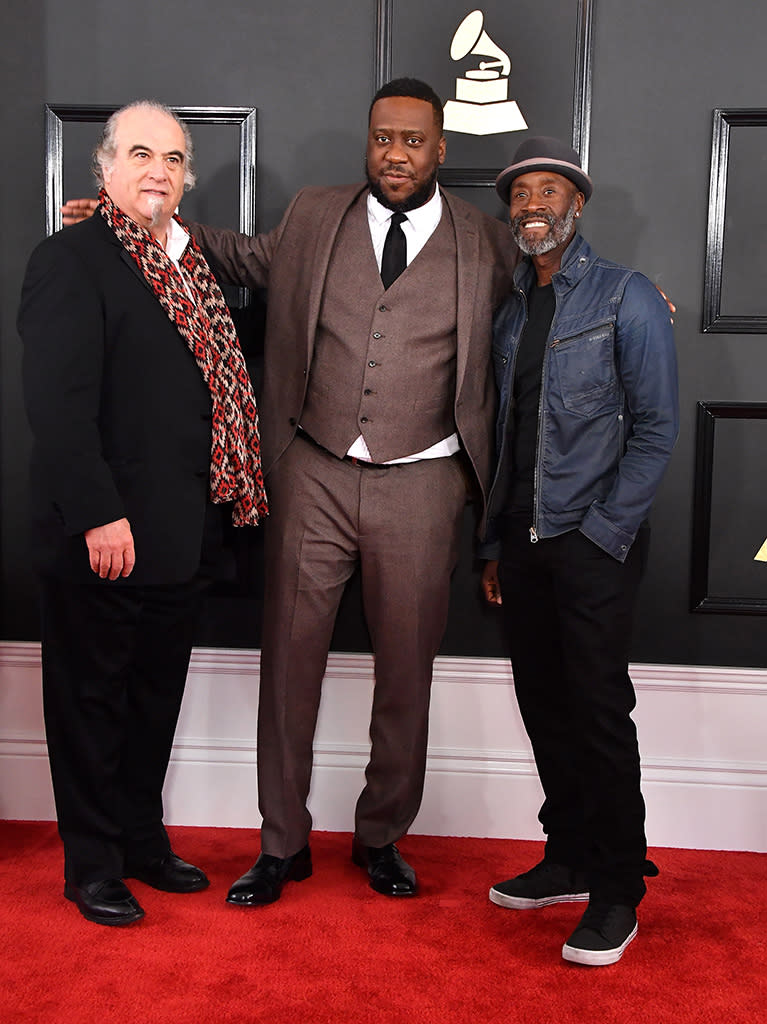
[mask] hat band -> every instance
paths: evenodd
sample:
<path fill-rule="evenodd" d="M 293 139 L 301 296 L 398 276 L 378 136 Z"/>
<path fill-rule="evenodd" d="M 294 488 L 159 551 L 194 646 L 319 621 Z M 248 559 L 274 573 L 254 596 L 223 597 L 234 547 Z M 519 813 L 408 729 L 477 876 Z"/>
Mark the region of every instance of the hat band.
<path fill-rule="evenodd" d="M 589 177 L 579 166 L 568 161 L 544 157 L 530 158 L 519 163 L 508 169 L 509 171 L 513 170 L 516 174 L 526 167 L 537 165 L 544 165 L 553 167 L 562 167 L 574 172 L 588 181 Z"/>

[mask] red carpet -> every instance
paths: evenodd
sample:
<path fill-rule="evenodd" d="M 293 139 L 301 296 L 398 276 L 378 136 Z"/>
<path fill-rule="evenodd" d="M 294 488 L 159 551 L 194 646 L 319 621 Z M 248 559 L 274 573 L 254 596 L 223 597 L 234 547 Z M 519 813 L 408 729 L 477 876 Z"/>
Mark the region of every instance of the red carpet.
<path fill-rule="evenodd" d="M 408 836 L 399 846 L 418 872 L 422 890 L 417 898 L 398 901 L 372 893 L 363 872 L 349 862 L 350 836 L 318 832 L 312 839 L 315 875 L 303 883 L 289 883 L 278 904 L 253 910 L 233 908 L 223 902 L 229 884 L 252 864 L 257 848 L 257 835 L 247 830 L 171 828 L 176 852 L 206 869 L 213 883 L 206 892 L 184 896 L 159 893 L 135 881 L 131 887 L 147 912 L 144 921 L 122 930 L 90 924 L 62 896 L 62 851 L 52 823 L 0 822 L 0 900 L 2 955 L 0 966 L 0 1021 L 4 1024 L 360 1024 L 568 1024 L 576 1021 L 591 1024 L 763 1024 L 767 1019 L 767 857 L 761 854 L 655 850 L 650 854 L 662 870 L 640 910 L 639 934 L 618 965 L 588 969 L 562 962 L 560 949 L 586 905 L 571 903 L 523 913 L 498 908 L 487 901 L 488 885 L 530 867 L 541 855 L 540 843 Z"/>

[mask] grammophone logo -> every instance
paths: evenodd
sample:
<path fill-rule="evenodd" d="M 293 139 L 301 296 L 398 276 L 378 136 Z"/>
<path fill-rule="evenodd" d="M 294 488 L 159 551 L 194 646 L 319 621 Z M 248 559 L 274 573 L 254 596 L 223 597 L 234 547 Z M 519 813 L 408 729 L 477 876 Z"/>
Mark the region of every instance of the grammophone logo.
<path fill-rule="evenodd" d="M 511 61 L 507 53 L 492 40 L 484 29 L 484 13 L 480 10 L 474 10 L 465 17 L 454 34 L 450 50 L 452 60 L 461 61 L 470 54 L 487 59 L 480 60 L 477 67 L 467 70 L 463 76 L 456 78 L 455 98 L 447 101 L 444 108 L 444 130 L 476 135 L 486 135 L 517 131 L 527 129 L 527 124 L 516 102 L 508 99 L 509 79 Z"/>

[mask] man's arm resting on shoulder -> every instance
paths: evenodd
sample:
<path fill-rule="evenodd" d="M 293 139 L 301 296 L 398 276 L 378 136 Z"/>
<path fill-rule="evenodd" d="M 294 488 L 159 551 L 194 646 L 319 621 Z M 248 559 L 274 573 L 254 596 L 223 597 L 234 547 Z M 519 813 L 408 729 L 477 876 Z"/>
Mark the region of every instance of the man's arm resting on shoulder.
<path fill-rule="evenodd" d="M 232 230 L 219 228 L 188 221 L 189 228 L 203 250 L 212 268 L 220 279 L 228 284 L 250 288 L 264 288 L 268 286 L 269 268 L 276 243 L 275 232 L 265 235 L 248 236 Z"/>
<path fill-rule="evenodd" d="M 676 356 L 668 306 L 654 285 L 640 274 L 634 274 L 627 284 L 616 325 L 615 358 L 633 425 L 611 490 L 604 498 L 592 504 L 581 525 L 581 532 L 620 561 L 624 560 L 640 526 L 647 516 L 670 457 L 679 429 L 678 389 Z"/>
<path fill-rule="evenodd" d="M 268 233 L 250 236 L 231 230 L 217 228 L 189 221 L 189 226 L 198 242 L 204 250 L 214 271 L 228 284 L 252 288 L 266 288 L 269 283 L 269 274 L 272 260 L 294 209 L 302 194 L 300 191 L 291 201 L 278 226 Z"/>

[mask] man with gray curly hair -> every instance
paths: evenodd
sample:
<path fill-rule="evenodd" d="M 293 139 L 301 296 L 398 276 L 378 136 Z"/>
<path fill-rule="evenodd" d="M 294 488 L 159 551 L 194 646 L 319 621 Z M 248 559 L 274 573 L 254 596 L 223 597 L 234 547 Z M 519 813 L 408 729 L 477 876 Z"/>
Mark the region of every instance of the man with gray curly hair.
<path fill-rule="evenodd" d="M 59 829 L 65 852 L 65 895 L 89 921 L 104 925 L 130 925 L 145 913 L 122 879 L 135 878 L 158 890 L 189 894 L 209 885 L 204 872 L 174 855 L 163 822 L 162 791 L 190 658 L 195 623 L 205 585 L 223 545 L 222 505 L 237 525 L 256 524 L 265 513 L 255 399 L 227 306 L 200 250 L 175 212 L 185 189 L 194 185 L 189 131 L 170 109 L 144 100 L 118 110 L 107 123 L 93 160 L 101 186 L 96 215 L 45 240 L 33 253 L 26 274 L 18 323 L 24 346 L 24 394 L 34 440 L 30 485 L 34 552 L 40 576 L 43 685 L 46 732 Z"/>

